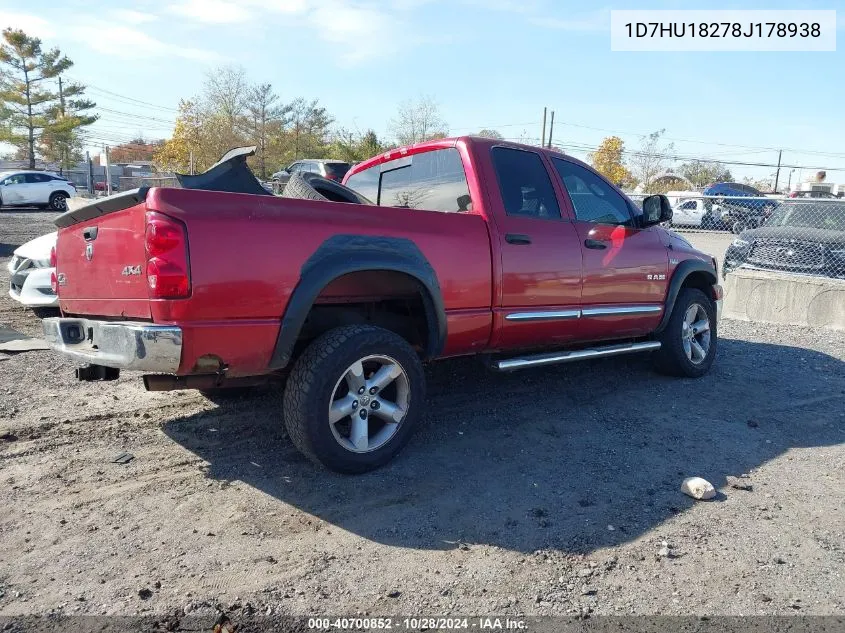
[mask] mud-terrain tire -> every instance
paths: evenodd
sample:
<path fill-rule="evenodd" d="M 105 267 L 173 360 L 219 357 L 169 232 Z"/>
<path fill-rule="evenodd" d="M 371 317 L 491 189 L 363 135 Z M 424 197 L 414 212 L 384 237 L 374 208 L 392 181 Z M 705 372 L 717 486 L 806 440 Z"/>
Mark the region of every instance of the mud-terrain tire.
<path fill-rule="evenodd" d="M 703 376 L 708 372 L 714 361 L 716 353 L 718 336 L 715 304 L 705 293 L 696 288 L 683 288 L 678 296 L 667 325 L 656 337 L 661 343 L 661 349 L 654 353 L 655 368 L 661 373 L 676 376 L 696 378 Z"/>
<path fill-rule="evenodd" d="M 288 379 L 284 395 L 284 420 L 289 435 L 294 445 L 311 460 L 339 473 L 354 474 L 372 470 L 388 462 L 407 444 L 419 420 L 425 397 L 425 379 L 421 361 L 416 353 L 404 339 L 389 330 L 369 325 L 352 325 L 333 329 L 316 339 L 297 360 Z"/>
<path fill-rule="evenodd" d="M 304 173 L 302 174 L 293 174 L 286 185 L 281 197 L 315 200 L 373 205 L 371 201 L 346 186 L 312 173 Z"/>

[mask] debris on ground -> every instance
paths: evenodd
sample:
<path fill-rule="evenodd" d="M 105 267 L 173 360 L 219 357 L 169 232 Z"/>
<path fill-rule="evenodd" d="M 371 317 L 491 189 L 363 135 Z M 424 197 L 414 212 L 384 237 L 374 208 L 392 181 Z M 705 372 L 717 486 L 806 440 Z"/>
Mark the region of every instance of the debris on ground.
<path fill-rule="evenodd" d="M 713 485 L 705 479 L 698 477 L 690 477 L 683 480 L 681 487 L 681 491 L 685 494 L 697 500 L 708 500 L 714 498 L 717 494 Z"/>
<path fill-rule="evenodd" d="M 122 464 L 127 464 L 134 459 L 135 456 L 133 454 L 126 452 L 122 452 L 115 457 L 112 461 L 112 463 L 119 464 L 124 465 Z"/>
<path fill-rule="evenodd" d="M 753 485 L 745 478 L 728 476 L 726 479 L 728 485 L 732 488 L 737 490 L 748 491 L 753 491 Z"/>

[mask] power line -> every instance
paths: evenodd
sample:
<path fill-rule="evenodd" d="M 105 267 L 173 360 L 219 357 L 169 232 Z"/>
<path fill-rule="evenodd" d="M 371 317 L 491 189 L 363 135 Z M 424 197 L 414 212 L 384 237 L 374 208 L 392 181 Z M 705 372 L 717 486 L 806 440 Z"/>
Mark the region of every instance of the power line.
<path fill-rule="evenodd" d="M 178 109 L 156 104 L 118 93 L 114 92 L 80 80 L 68 77 L 72 80 L 85 86 L 86 88 L 96 92 L 102 93 L 121 99 L 149 107 L 157 108 L 163 110 L 171 112 L 178 112 Z"/>

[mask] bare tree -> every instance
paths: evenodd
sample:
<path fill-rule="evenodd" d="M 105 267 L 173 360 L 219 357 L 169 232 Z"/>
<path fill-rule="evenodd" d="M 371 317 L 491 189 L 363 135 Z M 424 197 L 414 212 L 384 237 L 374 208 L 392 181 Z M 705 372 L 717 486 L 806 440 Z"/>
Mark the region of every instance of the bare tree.
<path fill-rule="evenodd" d="M 248 114 L 246 125 L 248 135 L 256 147 L 256 158 L 261 179 L 267 179 L 267 169 L 266 165 L 267 151 L 271 135 L 280 135 L 289 121 L 290 106 L 286 106 L 279 103 L 279 97 L 274 92 L 270 84 L 261 84 L 253 86 L 249 91 L 247 108 Z"/>
<path fill-rule="evenodd" d="M 406 101 L 400 104 L 397 115 L 390 123 L 390 130 L 400 145 L 408 145 L 432 139 L 445 137 L 448 133 L 448 125 L 440 116 L 437 103 L 430 97 L 424 96 L 415 101 Z"/>
<path fill-rule="evenodd" d="M 645 192 L 651 192 L 651 188 L 657 176 L 665 172 L 671 160 L 667 155 L 675 148 L 673 143 L 663 144 L 661 138 L 665 132 L 664 128 L 643 137 L 640 148 L 632 153 L 629 162 L 633 176 L 640 184 Z"/>
<path fill-rule="evenodd" d="M 245 113 L 249 97 L 250 89 L 245 70 L 239 66 L 227 66 L 218 68 L 207 73 L 204 87 L 202 105 L 210 111 L 222 117 L 234 130 L 237 126 L 238 121 Z"/>

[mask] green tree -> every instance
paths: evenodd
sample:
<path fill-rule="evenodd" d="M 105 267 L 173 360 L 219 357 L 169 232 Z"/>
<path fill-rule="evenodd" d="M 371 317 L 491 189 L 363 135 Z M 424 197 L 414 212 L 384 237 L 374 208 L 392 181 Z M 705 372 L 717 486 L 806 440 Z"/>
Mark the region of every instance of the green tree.
<path fill-rule="evenodd" d="M 477 134 L 477 136 L 494 139 L 501 140 L 503 139 L 503 135 L 496 130 L 492 129 L 481 129 Z"/>
<path fill-rule="evenodd" d="M 45 160 L 58 163 L 60 170 L 68 169 L 79 163 L 83 157 L 83 144 L 78 130 L 95 122 L 98 117 L 88 113 L 95 107 L 95 103 L 82 97 L 85 87 L 75 83 L 64 83 L 59 75 L 59 102 L 51 107 L 48 117 L 50 123 L 43 129 L 40 146 L 40 151 Z"/>
<path fill-rule="evenodd" d="M 328 153 L 331 158 L 340 159 L 352 163 L 365 160 L 383 152 L 385 148 L 374 131 L 369 130 L 362 135 L 357 135 L 341 128 L 335 134 Z"/>
<path fill-rule="evenodd" d="M 593 167 L 608 178 L 612 182 L 620 187 L 628 187 L 633 185 L 633 177 L 623 162 L 624 141 L 615 135 L 603 139 L 595 152 L 588 155 L 588 159 Z"/>
<path fill-rule="evenodd" d="M 709 184 L 719 182 L 731 182 L 733 179 L 731 172 L 721 164 L 709 161 L 693 160 L 680 165 L 678 169 L 678 173 L 685 177 L 696 187 L 704 187 Z"/>
<path fill-rule="evenodd" d="M 86 114 L 96 104 L 80 98 L 85 88 L 77 84 L 69 84 L 62 94 L 47 87 L 45 82 L 58 77 L 74 64 L 56 48 L 44 52 L 41 39 L 28 36 L 21 30 L 8 28 L 2 31 L 3 40 L 0 46 L 0 124 L 0 139 L 12 145 L 25 154 L 31 168 L 36 167 L 36 149 L 45 150 L 63 160 L 66 154 L 69 158 L 81 144 L 77 134 L 80 128 L 95 122 L 96 116 Z"/>
<path fill-rule="evenodd" d="M 203 124 L 201 112 L 197 105 L 191 100 L 181 100 L 178 107 L 179 112 L 177 116 L 172 136 L 161 145 L 154 155 L 153 160 L 157 168 L 162 171 L 188 173 L 191 167 L 191 160 L 193 156 L 193 166 L 195 172 L 202 172 L 216 162 L 222 155 L 215 155 L 205 142 L 204 135 L 208 133 L 208 129 L 203 129 Z"/>

